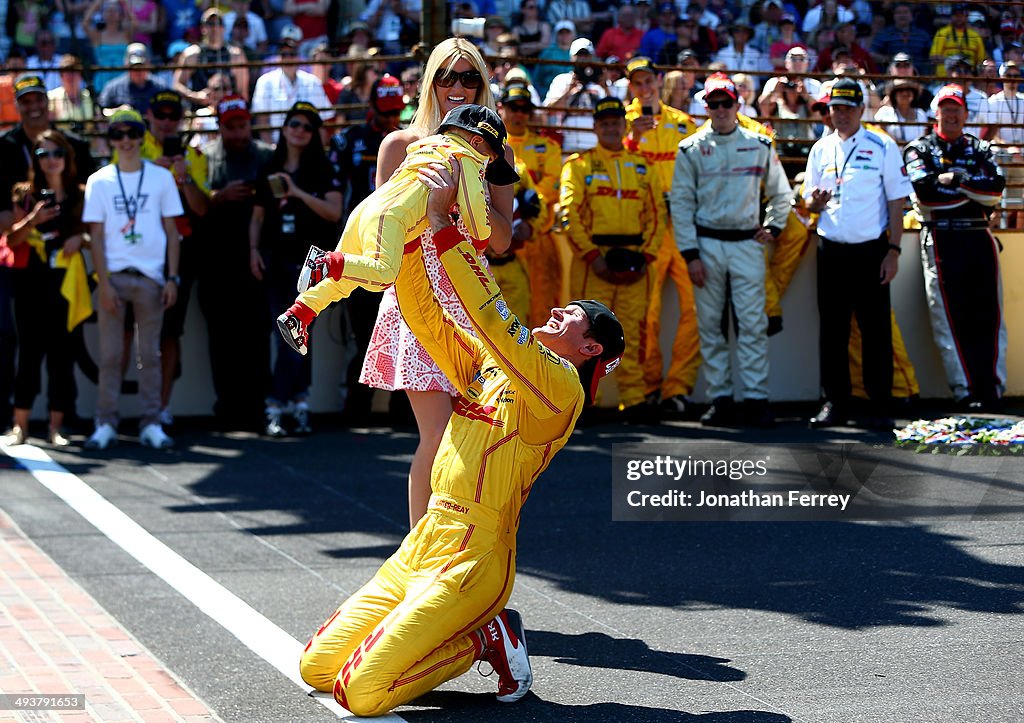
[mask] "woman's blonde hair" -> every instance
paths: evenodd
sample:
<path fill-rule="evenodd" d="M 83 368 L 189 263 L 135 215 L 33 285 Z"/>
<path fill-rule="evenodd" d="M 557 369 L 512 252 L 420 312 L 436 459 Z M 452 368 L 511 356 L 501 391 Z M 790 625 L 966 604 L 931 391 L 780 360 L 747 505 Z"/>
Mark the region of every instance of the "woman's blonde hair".
<path fill-rule="evenodd" d="M 434 79 L 438 74 L 450 72 L 459 59 L 467 60 L 482 77 L 482 83 L 476 94 L 475 103 L 496 110 L 495 102 L 490 88 L 488 68 L 476 47 L 466 39 L 457 37 L 444 40 L 434 48 L 427 61 L 421 81 L 419 105 L 409 127 L 425 134 L 434 133 L 442 121 L 442 117 L 434 89 Z"/>
<path fill-rule="evenodd" d="M 672 98 L 676 89 L 682 85 L 683 81 L 683 72 L 676 70 L 667 72 L 664 76 L 661 97 L 661 102 L 666 105 L 672 106 Z M 678 110 L 686 110 L 684 107 Z"/>

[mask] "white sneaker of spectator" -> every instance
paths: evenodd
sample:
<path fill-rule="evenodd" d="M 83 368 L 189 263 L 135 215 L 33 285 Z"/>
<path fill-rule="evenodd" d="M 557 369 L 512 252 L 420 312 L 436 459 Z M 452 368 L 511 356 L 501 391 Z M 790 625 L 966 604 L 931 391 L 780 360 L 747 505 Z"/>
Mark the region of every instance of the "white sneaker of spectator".
<path fill-rule="evenodd" d="M 97 426 L 94 432 L 86 442 L 84 447 L 87 449 L 103 450 L 110 446 L 117 444 L 117 433 L 113 426 L 108 423 L 104 423 Z"/>
<path fill-rule="evenodd" d="M 140 434 L 140 441 L 143 446 L 148 446 L 157 449 L 166 449 L 172 447 L 174 444 L 173 440 L 165 433 L 160 425 L 155 422 L 144 427 Z"/>

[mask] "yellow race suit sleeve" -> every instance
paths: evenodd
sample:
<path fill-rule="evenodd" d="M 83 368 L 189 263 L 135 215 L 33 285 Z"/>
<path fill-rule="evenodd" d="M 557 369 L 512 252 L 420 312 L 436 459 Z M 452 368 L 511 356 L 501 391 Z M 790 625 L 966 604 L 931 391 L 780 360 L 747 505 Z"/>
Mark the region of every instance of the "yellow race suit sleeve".
<path fill-rule="evenodd" d="M 440 261 L 473 325 L 476 338 L 462 330 L 443 310 L 434 296 L 422 264 L 422 250 L 418 244 L 410 244 L 395 286 L 401 312 L 413 333 L 440 368 L 462 393 L 467 389 L 483 365 L 492 360 L 507 376 L 511 385 L 534 417 L 543 419 L 571 412 L 579 406 L 583 393 L 576 368 L 535 340 L 529 329 L 510 312 L 493 278 L 481 267 L 473 246 L 460 235 L 453 226 L 433 235 Z"/>

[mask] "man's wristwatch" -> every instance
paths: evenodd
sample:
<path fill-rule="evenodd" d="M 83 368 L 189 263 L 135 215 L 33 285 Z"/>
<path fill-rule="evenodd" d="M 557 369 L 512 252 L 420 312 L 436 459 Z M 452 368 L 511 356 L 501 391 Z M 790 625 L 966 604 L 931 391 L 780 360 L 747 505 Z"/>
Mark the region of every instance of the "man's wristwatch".
<path fill-rule="evenodd" d="M 167 277 L 167 281 L 172 282 L 176 285 L 180 287 L 181 283 L 181 279 L 180 275 L 174 274 L 176 275 L 171 275 Z"/>

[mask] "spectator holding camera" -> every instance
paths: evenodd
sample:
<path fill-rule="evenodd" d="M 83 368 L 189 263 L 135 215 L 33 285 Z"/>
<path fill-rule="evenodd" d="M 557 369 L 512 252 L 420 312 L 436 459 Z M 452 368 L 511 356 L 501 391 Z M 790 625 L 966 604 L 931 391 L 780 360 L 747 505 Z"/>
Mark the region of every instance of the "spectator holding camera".
<path fill-rule="evenodd" d="M 681 142 L 669 197 L 675 237 L 694 287 L 700 343 L 712 406 L 700 421 L 707 426 L 726 426 L 738 423 L 761 427 L 774 422 L 768 407 L 768 352 L 765 289 L 766 270 L 764 245 L 774 240 L 786 225 L 791 188 L 769 137 L 738 125 L 738 88 L 728 76 L 718 73 L 707 78 L 704 100 L 711 122 Z M 737 355 L 744 400 L 742 415 L 735 407 L 727 325 L 722 323 L 730 295 L 738 322 Z M 754 167 L 757 173 L 745 172 Z"/>
<path fill-rule="evenodd" d="M 666 221 L 663 200 L 663 189 L 656 175 L 640 154 L 629 150 L 623 145 L 627 126 L 625 108 L 619 98 L 609 97 L 600 100 L 594 109 L 593 124 L 598 140 L 597 146 L 569 158 L 561 174 L 559 226 L 568 239 L 572 255 L 570 278 L 570 297 L 595 299 L 614 307 L 625 331 L 626 349 L 618 376 L 619 408 L 626 420 L 644 421 L 649 406 L 644 401 L 645 392 L 640 350 L 650 291 L 650 264 L 656 257 Z"/>
<path fill-rule="evenodd" d="M 598 141 L 592 131 L 593 121 L 591 114 L 566 112 L 576 110 L 593 110 L 606 93 L 601 83 L 601 72 L 595 65 L 582 64 L 574 67 L 572 71 L 556 76 L 552 81 L 543 105 L 551 111 L 550 116 L 552 122 L 573 130 L 565 130 L 562 147 L 564 153 L 580 152 L 594 147 Z M 570 46 L 570 58 L 581 64 L 594 58 L 594 46 L 588 38 L 577 38 Z"/>
<path fill-rule="evenodd" d="M 33 145 L 32 164 L 28 180 L 14 186 L 12 198 L 15 222 L 8 235 L 8 242 L 13 248 L 25 243 L 29 248 L 27 265 L 14 272 L 15 321 L 19 339 L 18 371 L 14 383 L 14 426 L 7 438 L 7 444 L 23 444 L 26 439 L 32 405 L 41 388 L 41 369 L 45 359 L 48 380 L 49 442 L 55 446 L 67 446 L 69 442 L 62 428 L 66 413 L 74 413 L 77 392 L 74 376 L 74 353 L 81 343 L 81 324 L 92 312 L 81 249 L 88 239 L 81 221 L 83 193 L 77 177 L 72 146 L 59 131 L 47 129 L 40 134 Z M 71 305 L 62 293 L 65 286 L 78 292 L 70 297 L 76 302 Z"/>

